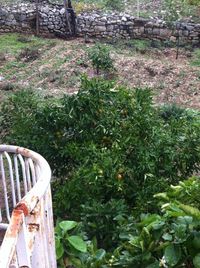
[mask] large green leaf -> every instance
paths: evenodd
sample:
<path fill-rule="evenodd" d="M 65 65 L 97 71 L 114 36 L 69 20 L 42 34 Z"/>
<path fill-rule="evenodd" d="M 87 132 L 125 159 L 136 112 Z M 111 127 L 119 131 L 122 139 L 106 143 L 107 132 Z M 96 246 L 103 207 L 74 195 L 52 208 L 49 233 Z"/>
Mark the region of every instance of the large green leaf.
<path fill-rule="evenodd" d="M 77 222 L 73 221 L 63 221 L 59 223 L 60 228 L 65 231 L 65 232 L 70 230 L 76 227 L 77 226 Z"/>
<path fill-rule="evenodd" d="M 67 239 L 72 246 L 77 250 L 81 252 L 84 252 L 84 254 L 87 250 L 87 246 L 86 244 L 80 236 L 71 236 L 67 238 Z"/>
<path fill-rule="evenodd" d="M 63 256 L 64 252 L 64 250 L 63 246 L 60 241 L 60 239 L 56 239 L 56 255 L 57 259 L 59 259 Z"/>
<path fill-rule="evenodd" d="M 193 262 L 195 268 L 200 268 L 200 253 L 198 254 L 194 257 Z"/>
<path fill-rule="evenodd" d="M 168 264 L 173 267 L 174 266 L 177 264 L 180 259 L 181 255 L 181 250 L 179 245 L 170 244 L 170 245 L 166 247 L 164 255 L 165 257 L 165 259 L 167 263 Z"/>

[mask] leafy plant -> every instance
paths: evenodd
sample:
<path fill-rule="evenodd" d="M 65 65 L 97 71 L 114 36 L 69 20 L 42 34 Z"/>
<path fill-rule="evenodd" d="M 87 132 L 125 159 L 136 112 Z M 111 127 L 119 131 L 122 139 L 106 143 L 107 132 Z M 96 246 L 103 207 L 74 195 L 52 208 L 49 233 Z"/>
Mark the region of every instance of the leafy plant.
<path fill-rule="evenodd" d="M 169 120 L 173 118 L 176 119 L 180 119 L 181 117 L 186 115 L 186 110 L 183 108 L 175 104 L 168 104 L 161 107 L 160 108 L 160 113 L 161 117 L 165 120 Z"/>
<path fill-rule="evenodd" d="M 86 236 L 82 231 L 81 224 L 74 221 L 62 221 L 57 223 L 55 230 L 56 252 L 58 262 L 58 266 L 63 268 L 67 267 L 71 267 L 82 268 L 102 268 L 102 263 L 106 262 L 105 261 L 106 251 L 97 247 L 97 243 L 96 239 L 91 240 L 93 241 L 88 240 Z"/>
<path fill-rule="evenodd" d="M 24 49 L 20 52 L 20 53 L 17 58 L 19 60 L 23 60 L 24 62 L 28 62 L 33 61 L 39 58 L 40 54 L 38 49 L 36 48 L 26 48 Z"/>
<path fill-rule="evenodd" d="M 159 109 L 152 104 L 152 92 L 148 89 L 139 89 L 129 90 L 123 87 L 118 87 L 115 83 L 96 78 L 90 80 L 86 77 L 82 77 L 82 83 L 80 91 L 75 95 L 55 99 L 51 98 L 44 99 L 29 91 L 18 92 L 4 102 L 0 113 L 1 123 L 1 136 L 4 142 L 19 144 L 24 147 L 28 147 L 43 154 L 50 164 L 56 179 L 53 184 L 54 213 L 57 217 L 65 219 L 71 218 L 77 221 L 82 221 L 90 239 L 97 235 L 99 246 L 106 249 L 116 245 L 118 234 L 115 225 L 117 216 L 127 218 L 125 214 L 133 214 L 135 217 L 142 213 L 153 213 L 158 212 L 157 201 L 151 197 L 158 192 L 162 192 L 168 188 L 170 183 L 175 183 L 199 170 L 200 155 L 199 150 L 200 134 L 199 114 L 182 115 L 177 117 L 171 116 L 166 120 L 161 117 Z M 96 211 L 101 215 L 101 220 L 97 216 Z"/>
<path fill-rule="evenodd" d="M 107 71 L 114 70 L 113 61 L 110 56 L 110 51 L 108 47 L 104 45 L 98 44 L 96 44 L 96 45 L 89 49 L 88 54 L 89 58 L 92 62 L 93 67 L 96 69 L 96 73 L 99 74 L 100 70 Z"/>
<path fill-rule="evenodd" d="M 78 235 L 76 234 L 79 229 L 77 228 L 79 227 L 77 222 L 73 221 L 62 221 L 58 223 L 55 229 L 56 252 L 57 258 L 60 265 L 66 267 L 72 261 L 70 260 L 74 258 L 81 252 L 86 253 L 87 251 L 87 245 L 80 234 Z"/>
<path fill-rule="evenodd" d="M 110 8 L 114 10 L 121 11 L 123 10 L 124 6 L 124 5 L 123 1 L 119 0 L 105 0 L 105 6 L 108 8 Z"/>
<path fill-rule="evenodd" d="M 199 257 L 200 247 L 199 243 L 200 231 L 200 210 L 197 208 L 189 205 L 194 199 L 198 197 L 197 190 L 200 184 L 198 178 L 194 178 L 183 182 L 176 186 L 172 186 L 170 190 L 166 193 L 161 193 L 155 196 L 164 200 L 162 203 L 162 214 L 145 214 L 141 215 L 141 221 L 139 222 L 134 221 L 133 218 L 129 218 L 129 222 L 121 226 L 123 232 L 119 235 L 123 243 L 115 250 L 113 264 L 114 267 L 192 267 L 199 267 Z M 178 201 L 184 197 L 184 202 L 187 202 L 187 205 Z"/>
<path fill-rule="evenodd" d="M 90 240 L 94 237 L 98 240 L 98 247 L 102 247 L 102 248 L 111 250 L 117 245 L 118 241 L 118 237 L 119 233 L 117 232 L 116 227 L 117 218 L 122 217 L 127 217 L 128 212 L 128 208 L 123 199 L 115 200 L 111 199 L 111 200 L 105 203 L 100 203 L 95 200 L 87 203 L 82 205 L 80 210 L 81 220 L 83 224 L 85 230 L 89 235 Z"/>
<path fill-rule="evenodd" d="M 163 12 L 164 12 L 164 17 L 168 24 L 172 24 L 176 21 L 181 19 L 186 16 L 186 17 L 192 14 L 192 11 L 193 13 L 191 6 L 186 2 L 188 1 L 182 0 L 165 0 L 164 3 L 165 8 Z"/>

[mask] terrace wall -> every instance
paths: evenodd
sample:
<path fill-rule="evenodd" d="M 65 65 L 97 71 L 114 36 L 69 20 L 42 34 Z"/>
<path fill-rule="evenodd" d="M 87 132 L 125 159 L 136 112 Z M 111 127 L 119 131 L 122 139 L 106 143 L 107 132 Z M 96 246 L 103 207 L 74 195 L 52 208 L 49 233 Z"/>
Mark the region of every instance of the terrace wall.
<path fill-rule="evenodd" d="M 166 40 L 170 40 L 175 41 L 178 36 L 186 43 L 200 44 L 200 24 L 188 23 L 179 23 L 178 21 L 174 27 L 168 27 L 165 21 L 140 18 L 136 18 L 132 16 L 125 14 L 114 13 L 110 14 L 103 14 L 100 12 L 92 12 L 88 13 L 83 13 L 77 16 L 77 32 L 80 37 L 86 35 L 91 37 L 117 39 L 124 38 L 122 39 L 142 38 Z M 4 5 L 0 6 L 0 33 L 11 32 L 17 32 L 34 33 L 36 29 L 36 7 L 34 3 L 23 3 L 16 5 Z M 66 23 L 65 10 L 62 5 L 55 4 L 51 4 L 47 2 L 43 2 L 39 7 L 39 24 L 40 34 L 47 35 L 68 36 L 69 32 Z"/>

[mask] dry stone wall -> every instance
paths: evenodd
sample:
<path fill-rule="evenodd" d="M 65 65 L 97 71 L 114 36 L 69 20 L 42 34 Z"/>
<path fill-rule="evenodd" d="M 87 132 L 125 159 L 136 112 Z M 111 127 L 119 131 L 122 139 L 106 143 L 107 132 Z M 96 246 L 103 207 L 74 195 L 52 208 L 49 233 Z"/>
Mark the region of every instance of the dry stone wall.
<path fill-rule="evenodd" d="M 85 13 L 78 16 L 77 21 L 79 34 L 86 34 L 93 37 L 106 38 L 122 38 L 126 39 L 135 38 L 164 39 L 169 39 L 175 41 L 178 36 L 185 42 L 191 42 L 195 44 L 200 44 L 200 24 L 186 23 L 176 23 L 173 27 L 169 27 L 164 21 L 160 20 L 152 20 L 140 18 L 136 18 L 129 15 L 121 14 L 110 14 L 104 15 L 100 13 L 93 13 L 85 14 Z"/>
<path fill-rule="evenodd" d="M 35 3 L 21 3 L 21 4 L 6 6 L 0 6 L 0 33 L 7 32 L 15 32 L 34 33 L 36 30 L 36 7 Z M 67 33 L 66 19 L 65 14 L 65 10 L 62 5 L 50 4 L 47 2 L 43 2 L 43 4 L 39 6 L 38 15 L 39 13 L 39 29 L 41 34 L 46 35 L 60 33 Z"/>
<path fill-rule="evenodd" d="M 200 24 L 186 23 L 178 23 L 173 27 L 169 27 L 161 20 L 152 20 L 141 18 L 136 18 L 129 15 L 116 13 L 108 14 L 103 14 L 99 12 L 92 12 L 90 13 L 84 13 L 77 16 L 77 29 L 78 35 L 82 36 L 86 35 L 92 37 L 103 38 L 118 39 L 122 38 L 127 39 L 136 38 L 163 39 L 168 39 L 175 41 L 178 36 L 185 42 L 189 42 L 195 44 L 200 45 Z M 8 6 L 0 6 L 0 33 L 9 32 L 22 32 L 33 33 L 36 28 L 36 7 L 34 3 L 21 3 L 23 4 Z M 40 34 L 47 35 L 59 35 L 63 36 L 69 34 L 66 24 L 65 10 L 64 10 L 63 5 L 53 4 L 43 1 L 42 5 L 39 6 L 39 22 Z"/>

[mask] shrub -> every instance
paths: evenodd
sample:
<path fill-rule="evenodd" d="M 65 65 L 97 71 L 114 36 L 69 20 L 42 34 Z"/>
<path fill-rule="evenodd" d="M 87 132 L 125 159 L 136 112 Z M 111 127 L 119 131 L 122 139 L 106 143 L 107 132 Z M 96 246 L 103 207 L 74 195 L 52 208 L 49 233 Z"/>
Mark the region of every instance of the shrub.
<path fill-rule="evenodd" d="M 9 91 L 13 90 L 16 86 L 13 84 L 9 82 L 4 82 L 4 81 L 0 83 L 0 90 L 5 91 Z"/>
<path fill-rule="evenodd" d="M 128 212 L 129 210 L 123 199 L 116 200 L 112 199 L 105 203 L 101 203 L 95 200 L 92 200 L 81 206 L 80 211 L 81 220 L 83 224 L 85 232 L 89 235 L 89 239 L 96 238 L 98 242 L 98 247 L 101 247 L 107 250 L 113 249 L 117 246 L 118 242 L 118 238 L 119 234 L 116 229 L 117 217 L 127 217 Z"/>
<path fill-rule="evenodd" d="M 165 0 L 164 2 L 164 6 L 165 10 L 164 17 L 167 22 L 167 23 L 172 24 L 176 21 L 181 19 L 186 16 L 190 16 L 192 11 L 190 7 L 187 2 L 188 1 L 176 0 Z"/>
<path fill-rule="evenodd" d="M 199 6 L 200 6 L 200 1 L 198 0 L 187 0 L 187 1 L 190 5 Z"/>
<path fill-rule="evenodd" d="M 19 60 L 23 60 L 24 62 L 28 62 L 33 61 L 39 58 L 40 54 L 38 49 L 36 48 L 26 48 L 24 49 L 20 52 L 20 53 L 17 58 Z"/>
<path fill-rule="evenodd" d="M 81 1 L 79 2 L 77 1 L 73 3 L 73 7 L 76 12 L 76 14 L 80 14 L 82 12 L 86 12 L 96 10 L 98 10 L 102 8 L 102 3 L 96 2 L 87 2 Z"/>
<path fill-rule="evenodd" d="M 121 11 L 123 10 L 124 5 L 123 1 L 119 0 L 105 0 L 105 5 L 106 7 L 114 10 Z"/>
<path fill-rule="evenodd" d="M 171 186 L 170 190 L 166 193 L 161 193 L 155 196 L 163 201 L 161 203 L 162 209 L 160 214 L 143 214 L 139 222 L 130 217 L 127 223 L 122 222 L 120 235 L 121 243 L 115 251 L 114 256 L 112 259 L 112 265 L 115 267 L 150 267 L 199 267 L 200 260 L 200 256 L 199 252 L 200 248 L 199 242 L 200 232 L 200 215 L 198 195 L 200 184 L 198 178 L 190 178 L 192 179 L 182 182 L 176 186 Z"/>
<path fill-rule="evenodd" d="M 163 119 L 167 121 L 168 120 L 172 119 L 172 118 L 176 119 L 180 119 L 181 117 L 186 115 L 186 113 L 185 109 L 175 104 L 167 104 L 160 108 L 160 114 Z"/>
<path fill-rule="evenodd" d="M 96 78 L 89 80 L 83 76 L 81 89 L 76 95 L 68 96 L 58 99 L 43 99 L 32 92 L 24 91 L 17 93 L 4 103 L 0 115 L 2 119 L 0 126 L 2 130 L 7 130 L 7 134 L 3 138 L 3 142 L 13 143 L 30 148 L 41 153 L 49 162 L 54 174 L 58 179 L 53 185 L 54 212 L 57 217 L 68 218 L 70 217 L 77 221 L 90 222 L 90 226 L 94 226 L 90 233 L 97 236 L 102 230 L 98 243 L 106 248 L 110 242 L 106 235 L 106 225 L 111 229 L 110 237 L 115 245 L 117 233 L 114 228 L 114 214 L 122 215 L 127 212 L 137 214 L 157 211 L 156 201 L 150 197 L 157 192 L 168 188 L 168 185 L 188 176 L 199 169 L 200 155 L 199 151 L 200 133 L 199 115 L 195 115 L 176 117 L 170 117 L 166 120 L 162 119 L 159 110 L 153 106 L 151 90 L 145 89 L 137 89 L 130 91 L 113 83 Z M 102 216 L 100 220 L 96 219 L 95 213 L 89 207 L 97 208 Z"/>
<path fill-rule="evenodd" d="M 108 47 L 104 45 L 98 44 L 96 45 L 89 49 L 88 54 L 89 58 L 92 62 L 93 67 L 96 69 L 96 73 L 99 74 L 100 70 L 107 71 L 114 70 L 113 61 L 110 56 L 110 51 Z"/>
<path fill-rule="evenodd" d="M 173 186 L 166 192 L 155 195 L 155 198 L 160 200 L 161 209 L 159 214 L 141 214 L 139 219 L 127 214 L 121 214 L 120 209 L 116 215 L 113 223 L 115 224 L 115 232 L 119 234 L 117 241 L 118 243 L 113 251 L 110 250 L 106 252 L 104 249 L 98 249 L 96 238 L 90 241 L 82 230 L 83 226 L 73 221 L 64 221 L 58 224 L 56 228 L 56 234 L 57 256 L 62 267 L 70 267 L 71 264 L 78 268 L 89 267 L 104 268 L 109 267 L 126 268 L 130 268 L 134 267 L 138 268 L 143 267 L 149 268 L 156 267 L 191 267 L 198 268 L 200 255 L 199 253 L 200 247 L 199 243 L 200 231 L 200 206 L 199 197 L 200 183 L 199 178 L 194 177 Z M 75 238 L 75 242 L 79 240 L 80 244 L 72 243 L 70 237 Z M 99 210 L 98 208 L 96 217 L 100 219 L 102 214 L 98 214 Z M 107 228 L 104 224 L 103 228 Z"/>

